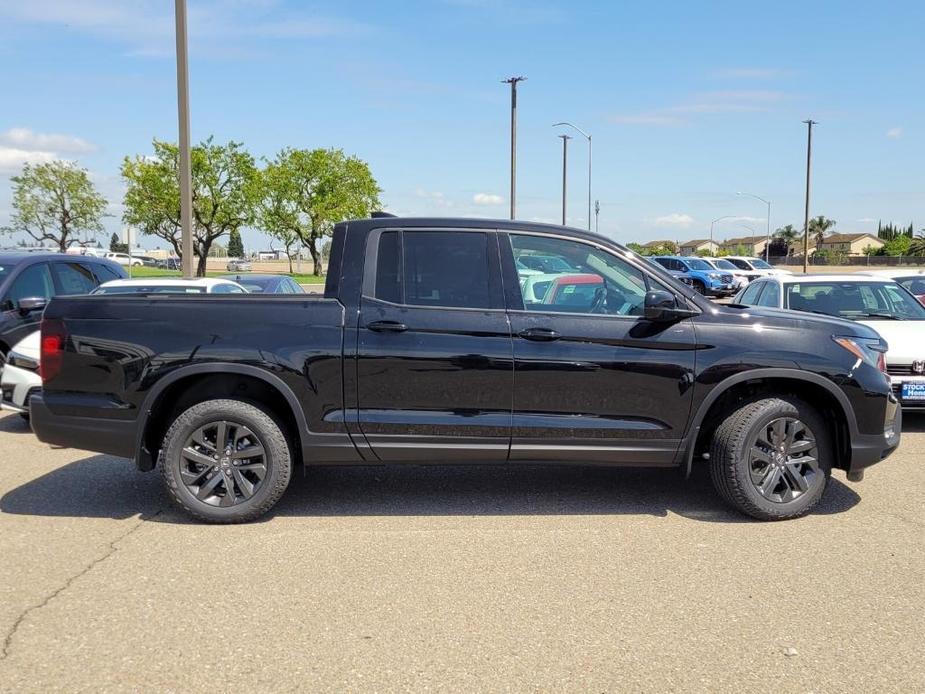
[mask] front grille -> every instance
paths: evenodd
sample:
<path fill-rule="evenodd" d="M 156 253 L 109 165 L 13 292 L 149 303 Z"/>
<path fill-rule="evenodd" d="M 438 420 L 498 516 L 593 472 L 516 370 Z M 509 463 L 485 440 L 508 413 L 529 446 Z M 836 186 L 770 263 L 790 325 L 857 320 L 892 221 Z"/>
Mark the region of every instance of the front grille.
<path fill-rule="evenodd" d="M 895 376 L 900 376 L 915 375 L 920 376 L 924 374 L 918 373 L 913 370 L 911 365 L 896 365 L 887 363 L 887 374 Z"/>
<path fill-rule="evenodd" d="M 733 280 L 733 276 L 730 274 L 725 274 L 721 275 L 721 281 L 726 284 L 730 284 Z"/>

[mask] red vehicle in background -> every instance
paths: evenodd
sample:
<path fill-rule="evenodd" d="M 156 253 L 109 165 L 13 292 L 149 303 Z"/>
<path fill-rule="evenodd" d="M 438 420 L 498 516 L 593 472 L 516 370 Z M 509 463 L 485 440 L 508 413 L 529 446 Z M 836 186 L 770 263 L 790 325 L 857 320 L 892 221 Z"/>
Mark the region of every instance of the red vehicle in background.
<path fill-rule="evenodd" d="M 600 275 L 592 274 L 564 274 L 553 279 L 549 286 L 543 299 L 544 304 L 573 307 L 577 309 L 582 308 L 590 308 L 604 291 L 604 284 L 603 279 Z"/>

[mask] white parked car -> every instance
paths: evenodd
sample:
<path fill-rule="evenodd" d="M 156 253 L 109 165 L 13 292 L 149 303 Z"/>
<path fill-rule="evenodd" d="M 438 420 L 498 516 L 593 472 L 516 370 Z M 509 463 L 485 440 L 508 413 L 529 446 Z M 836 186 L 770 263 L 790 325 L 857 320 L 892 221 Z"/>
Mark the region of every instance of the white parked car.
<path fill-rule="evenodd" d="M 7 361 L 2 371 L 2 378 L 0 378 L 0 390 L 2 390 L 2 399 L 0 405 L 3 409 L 20 413 L 23 417 L 28 417 L 29 409 L 29 398 L 32 394 L 41 390 L 42 380 L 39 371 L 40 349 L 40 331 L 34 331 L 11 348 L 7 356 Z"/>
<path fill-rule="evenodd" d="M 106 253 L 106 258 L 107 258 L 124 266 L 130 266 L 135 267 L 142 266 L 143 262 L 140 258 L 131 256 L 125 253 L 110 252 Z"/>
<path fill-rule="evenodd" d="M 725 258 L 710 257 L 701 258 L 713 268 L 719 271 L 729 273 L 733 275 L 733 285 L 734 289 L 739 290 L 743 288 L 756 278 L 764 276 L 762 272 L 751 270 L 743 270 Z"/>
<path fill-rule="evenodd" d="M 248 293 L 244 287 L 236 282 L 227 279 L 213 278 L 182 279 L 176 278 L 139 278 L 113 280 L 102 284 L 90 293 L 93 294 L 119 294 L 142 293 L 148 294 L 163 293 L 200 294 L 204 293 L 213 294 L 223 294 Z"/>
<path fill-rule="evenodd" d="M 925 269 L 919 268 L 906 268 L 897 268 L 885 270 L 877 270 L 865 272 L 864 274 L 892 279 L 909 291 L 925 306 Z"/>
<path fill-rule="evenodd" d="M 925 409 L 925 307 L 906 289 L 892 279 L 857 273 L 848 275 L 796 275 L 767 277 L 755 281 L 734 297 L 734 302 L 742 305 L 789 309 L 828 315 L 856 321 L 871 327 L 883 337 L 888 344 L 884 367 L 890 377 L 894 391 L 904 408 Z"/>
<path fill-rule="evenodd" d="M 773 267 L 764 260 L 756 257 L 742 256 L 725 256 L 725 259 L 742 271 L 752 272 L 756 272 L 763 276 L 792 275 L 792 271 Z"/>

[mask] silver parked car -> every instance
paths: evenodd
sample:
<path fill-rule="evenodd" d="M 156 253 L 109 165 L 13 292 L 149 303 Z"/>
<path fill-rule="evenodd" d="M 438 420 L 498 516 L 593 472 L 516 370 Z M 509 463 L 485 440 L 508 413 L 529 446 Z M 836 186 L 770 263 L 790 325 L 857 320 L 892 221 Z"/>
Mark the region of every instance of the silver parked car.
<path fill-rule="evenodd" d="M 248 272 L 252 270 L 251 263 L 244 259 L 229 259 L 226 265 L 226 270 L 230 272 Z"/>

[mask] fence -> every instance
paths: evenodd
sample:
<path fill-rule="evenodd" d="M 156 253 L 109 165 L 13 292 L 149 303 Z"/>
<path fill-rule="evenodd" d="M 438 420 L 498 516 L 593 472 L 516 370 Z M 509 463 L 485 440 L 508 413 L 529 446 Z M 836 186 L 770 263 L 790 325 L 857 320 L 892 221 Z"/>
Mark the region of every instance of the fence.
<path fill-rule="evenodd" d="M 881 256 L 877 255 L 865 256 L 854 256 L 844 255 L 833 257 L 827 257 L 811 255 L 809 259 L 809 266 L 865 266 L 898 267 L 906 266 L 917 267 L 925 267 L 925 256 Z M 773 265 L 802 265 L 802 256 L 770 256 L 769 263 Z"/>

